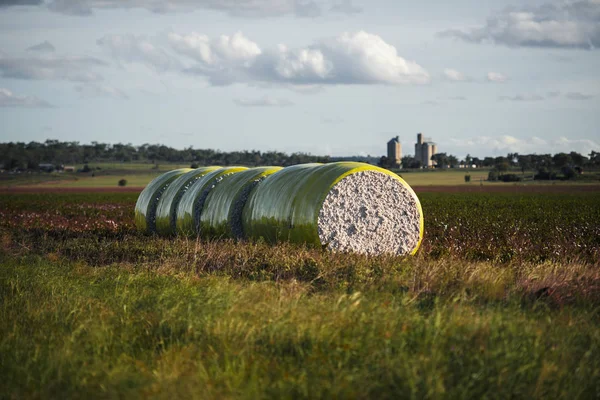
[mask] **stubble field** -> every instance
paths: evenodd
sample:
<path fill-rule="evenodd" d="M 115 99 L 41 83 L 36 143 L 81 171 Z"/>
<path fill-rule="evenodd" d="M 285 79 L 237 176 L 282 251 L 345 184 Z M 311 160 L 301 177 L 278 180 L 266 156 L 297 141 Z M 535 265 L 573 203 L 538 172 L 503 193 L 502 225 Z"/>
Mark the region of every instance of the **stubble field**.
<path fill-rule="evenodd" d="M 597 398 L 600 394 L 600 190 L 542 193 L 420 193 L 427 227 L 422 247 L 416 257 L 364 257 L 287 244 L 239 243 L 227 240 L 204 241 L 151 237 L 138 234 L 133 227 L 133 208 L 138 193 L 2 193 L 0 199 L 0 398 L 110 397 L 199 398 L 368 398 Z"/>

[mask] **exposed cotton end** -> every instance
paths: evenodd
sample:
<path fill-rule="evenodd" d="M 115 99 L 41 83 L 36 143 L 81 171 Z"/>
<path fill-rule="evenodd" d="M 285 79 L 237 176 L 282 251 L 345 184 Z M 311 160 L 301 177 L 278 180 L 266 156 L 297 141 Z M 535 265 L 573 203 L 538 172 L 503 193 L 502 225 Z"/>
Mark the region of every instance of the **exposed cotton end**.
<path fill-rule="evenodd" d="M 398 180 L 386 174 L 374 171 L 362 171 L 346 176 L 330 190 L 324 201 L 318 217 L 318 232 L 321 244 L 333 251 L 352 252 L 370 255 L 390 254 L 403 255 L 411 253 L 417 246 L 420 240 L 421 218 L 419 207 L 413 193 Z"/>

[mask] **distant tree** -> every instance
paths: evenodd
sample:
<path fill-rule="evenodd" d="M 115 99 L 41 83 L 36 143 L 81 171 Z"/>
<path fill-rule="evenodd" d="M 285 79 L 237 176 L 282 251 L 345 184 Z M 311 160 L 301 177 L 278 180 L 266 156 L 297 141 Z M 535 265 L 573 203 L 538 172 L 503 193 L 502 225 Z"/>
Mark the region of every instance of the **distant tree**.
<path fill-rule="evenodd" d="M 379 161 L 378 164 L 379 167 L 384 168 L 391 168 L 391 166 L 389 160 L 387 156 L 382 156 Z"/>
<path fill-rule="evenodd" d="M 570 155 L 573 165 L 581 167 L 587 165 L 589 161 L 589 159 L 579 153 L 575 152 L 572 152 L 568 155 Z"/>
<path fill-rule="evenodd" d="M 125 179 L 120 179 L 118 182 L 118 186 L 122 187 L 126 186 L 127 182 L 127 180 Z"/>
<path fill-rule="evenodd" d="M 458 165 L 459 163 L 459 161 L 457 157 L 453 155 L 448 155 L 447 159 L 448 163 L 451 167 L 454 167 Z"/>
<path fill-rule="evenodd" d="M 553 165 L 558 168 L 561 168 L 566 166 L 572 164 L 573 161 L 570 155 L 565 153 L 556 153 L 552 158 Z"/>
<path fill-rule="evenodd" d="M 552 156 L 549 154 L 540 154 L 542 155 L 532 154 L 534 155 L 530 155 L 532 160 L 532 162 L 535 168 L 539 170 L 539 169 L 544 168 L 548 169 L 552 168 L 553 164 Z"/>
<path fill-rule="evenodd" d="M 495 159 L 491 157 L 485 157 L 482 162 L 482 165 L 485 167 L 492 167 L 495 163 Z"/>
<path fill-rule="evenodd" d="M 577 171 L 573 167 L 566 165 L 568 166 L 563 166 L 561 169 L 562 174 L 563 174 L 565 179 L 570 180 L 575 178 L 577 174 Z"/>
<path fill-rule="evenodd" d="M 497 161 L 494 166 L 495 169 L 500 172 L 505 172 L 509 170 L 509 163 L 506 159 L 502 158 L 502 160 L 497 160 Z"/>
<path fill-rule="evenodd" d="M 437 167 L 442 167 L 449 164 L 449 160 L 447 154 L 445 153 L 439 153 L 432 155 L 430 159 L 435 162 Z"/>
<path fill-rule="evenodd" d="M 532 160 L 530 155 L 518 155 L 517 158 L 517 162 L 523 174 L 526 172 L 524 171 L 531 169 L 533 166 Z"/>
<path fill-rule="evenodd" d="M 401 161 L 403 169 L 404 168 L 419 168 L 421 167 L 421 163 L 414 158 L 413 156 L 407 155 L 402 157 Z"/>
<path fill-rule="evenodd" d="M 471 167 L 471 166 L 473 162 L 473 158 L 469 155 L 471 154 L 467 154 L 464 161 L 467 166 L 467 167 Z"/>
<path fill-rule="evenodd" d="M 600 165 L 600 152 L 596 152 L 592 150 L 590 154 L 589 155 L 589 160 L 591 164 L 596 166 Z"/>

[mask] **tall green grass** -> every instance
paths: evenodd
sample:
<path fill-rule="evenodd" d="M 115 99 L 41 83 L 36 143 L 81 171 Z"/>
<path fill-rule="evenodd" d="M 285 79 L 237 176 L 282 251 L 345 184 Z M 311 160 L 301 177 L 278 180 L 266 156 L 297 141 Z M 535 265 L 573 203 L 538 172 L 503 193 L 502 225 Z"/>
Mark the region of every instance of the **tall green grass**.
<path fill-rule="evenodd" d="M 0 354 L 1 394 L 14 398 L 105 398 L 109 397 L 146 398 L 334 398 L 596 398 L 600 392 L 600 317 L 597 306 L 572 305 L 554 309 L 541 299 L 525 304 L 516 297 L 492 302 L 463 290 L 453 290 L 442 296 L 416 296 L 411 292 L 371 290 L 349 293 L 333 290 L 314 294 L 307 283 L 233 281 L 225 277 L 198 278 L 192 274 L 150 272 L 139 266 L 124 269 L 117 266 L 93 268 L 71 262 L 52 262 L 35 256 L 3 261 L 0 284 Z"/>

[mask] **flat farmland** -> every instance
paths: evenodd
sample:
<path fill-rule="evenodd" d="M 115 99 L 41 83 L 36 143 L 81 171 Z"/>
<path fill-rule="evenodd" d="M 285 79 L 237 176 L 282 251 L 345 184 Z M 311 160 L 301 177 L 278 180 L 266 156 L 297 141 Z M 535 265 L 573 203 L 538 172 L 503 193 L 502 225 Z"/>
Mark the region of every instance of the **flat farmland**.
<path fill-rule="evenodd" d="M 270 245 L 260 242 L 212 241 L 158 238 L 137 233 L 133 225 L 133 209 L 138 193 L 95 192 L 87 193 L 0 193 L 0 375 L 1 398 L 62 397 L 315 398 L 322 397 L 432 398 L 451 397 L 595 398 L 600 391 L 600 195 L 598 191 L 562 193 L 421 193 L 426 228 L 424 242 L 416 257 L 365 257 L 288 244 Z"/>
<path fill-rule="evenodd" d="M 119 180 L 125 179 L 129 187 L 143 188 L 153 179 L 166 171 L 178 168 L 188 168 L 190 164 L 159 164 L 157 168 L 153 164 L 119 163 L 100 163 L 98 164 L 90 164 L 91 171 L 86 173 L 69 172 L 65 173 L 39 174 L 40 173 L 29 174 L 25 173 L 17 175 L 9 176 L 5 173 L 0 178 L 0 188 L 18 187 L 27 186 L 49 188 L 92 188 L 99 187 L 103 188 L 118 187 Z M 534 171 L 526 171 L 525 175 L 518 171 L 512 172 L 524 178 L 524 182 L 508 183 L 487 181 L 489 169 L 449 169 L 445 170 L 434 170 L 398 171 L 399 175 L 413 187 L 426 187 L 453 186 L 465 188 L 486 187 L 529 186 L 565 185 L 570 186 L 600 186 L 598 180 L 585 182 L 577 181 L 573 182 L 555 181 L 532 181 Z M 471 182 L 465 182 L 465 175 L 470 175 Z"/>

